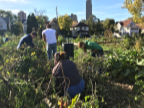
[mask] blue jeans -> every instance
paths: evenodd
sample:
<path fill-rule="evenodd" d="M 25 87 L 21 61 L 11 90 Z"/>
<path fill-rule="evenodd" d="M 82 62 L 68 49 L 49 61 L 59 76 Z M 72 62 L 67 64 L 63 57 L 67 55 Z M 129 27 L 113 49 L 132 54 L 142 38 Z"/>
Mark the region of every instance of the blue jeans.
<path fill-rule="evenodd" d="M 51 58 L 51 54 L 53 50 L 53 57 L 57 50 L 57 43 L 52 43 L 54 44 L 48 44 L 47 52 L 49 61 Z"/>
<path fill-rule="evenodd" d="M 80 83 L 78 85 L 72 86 L 68 88 L 68 94 L 69 94 L 71 98 L 73 98 L 78 94 L 82 92 L 83 92 L 83 91 L 85 87 L 85 83 L 83 79 L 81 79 Z M 67 92 L 67 87 L 66 90 Z"/>

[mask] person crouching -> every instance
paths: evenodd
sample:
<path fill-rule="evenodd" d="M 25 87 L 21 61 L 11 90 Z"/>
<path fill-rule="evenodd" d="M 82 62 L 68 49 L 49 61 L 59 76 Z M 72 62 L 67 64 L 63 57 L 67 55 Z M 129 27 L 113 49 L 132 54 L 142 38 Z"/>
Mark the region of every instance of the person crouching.
<path fill-rule="evenodd" d="M 73 98 L 78 94 L 82 92 L 83 92 L 83 91 L 85 87 L 85 83 L 83 79 L 80 75 L 75 63 L 69 60 L 66 60 L 66 53 L 64 52 L 58 53 L 60 52 L 56 52 L 54 56 L 54 60 L 55 66 L 53 69 L 52 73 L 53 75 L 56 79 L 56 85 L 58 86 L 59 84 L 63 85 L 61 86 L 64 87 L 65 91 L 69 93 L 67 94 L 69 94 L 71 98 Z M 66 85 L 65 83 L 66 81 Z"/>

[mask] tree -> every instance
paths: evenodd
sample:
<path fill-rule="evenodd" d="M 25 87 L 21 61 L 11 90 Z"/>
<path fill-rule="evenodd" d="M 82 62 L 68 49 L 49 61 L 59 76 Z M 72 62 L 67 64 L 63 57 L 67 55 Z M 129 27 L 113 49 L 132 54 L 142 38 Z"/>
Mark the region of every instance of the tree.
<path fill-rule="evenodd" d="M 38 33 L 41 37 L 42 39 L 42 31 L 44 28 L 45 21 L 42 16 L 37 16 L 36 18 L 39 26 Z"/>
<path fill-rule="evenodd" d="M 83 19 L 79 22 L 85 23 L 86 21 L 87 20 Z"/>
<path fill-rule="evenodd" d="M 37 31 L 38 25 L 35 15 L 32 13 L 32 15 L 29 14 L 28 16 L 27 23 L 27 33 L 31 33 L 33 30 L 33 28 L 36 32 Z"/>
<path fill-rule="evenodd" d="M 69 32 L 70 30 L 71 25 L 72 27 L 72 19 L 68 17 L 70 16 L 67 15 L 63 15 L 65 16 L 59 16 L 58 18 L 58 22 L 60 29 L 64 31 L 65 33 L 65 34 Z"/>
<path fill-rule="evenodd" d="M 113 33 L 115 29 L 114 30 L 115 26 L 115 22 L 114 19 L 106 19 L 105 21 L 104 19 L 103 26 L 106 31 L 108 29 L 112 31 Z"/>
<path fill-rule="evenodd" d="M 23 34 L 23 27 L 22 22 L 17 21 L 17 23 L 16 21 L 14 25 L 12 25 L 12 30 L 10 31 L 16 35 L 16 36 L 21 34 L 22 32 Z"/>
<path fill-rule="evenodd" d="M 44 14 L 43 18 L 46 23 L 49 19 L 48 16 L 45 16 Z"/>
<path fill-rule="evenodd" d="M 143 4 L 142 1 L 144 0 L 125 0 L 123 8 L 129 9 L 128 10 L 132 16 L 133 18 L 133 20 L 136 24 L 136 22 L 141 24 L 142 26 L 144 23 L 144 17 L 142 15 L 142 10 L 143 12 L 142 8 Z"/>
<path fill-rule="evenodd" d="M 73 21 L 72 24 L 73 25 L 77 24 L 78 22 L 77 21 Z"/>
<path fill-rule="evenodd" d="M 101 25 L 100 20 L 95 16 L 93 15 L 92 14 L 86 22 L 87 25 L 89 25 L 89 34 L 91 35 L 95 34 L 99 34 L 100 32 L 100 35 L 103 30 L 102 23 Z"/>
<path fill-rule="evenodd" d="M 43 16 L 44 13 L 46 13 L 46 10 L 40 10 L 34 9 L 34 12 L 35 16 Z"/>
<path fill-rule="evenodd" d="M 18 16 L 17 16 L 11 13 L 13 12 L 9 11 L 0 10 L 0 16 L 5 17 L 9 17 L 10 19 L 11 25 L 14 25 L 15 22 L 19 20 Z"/>

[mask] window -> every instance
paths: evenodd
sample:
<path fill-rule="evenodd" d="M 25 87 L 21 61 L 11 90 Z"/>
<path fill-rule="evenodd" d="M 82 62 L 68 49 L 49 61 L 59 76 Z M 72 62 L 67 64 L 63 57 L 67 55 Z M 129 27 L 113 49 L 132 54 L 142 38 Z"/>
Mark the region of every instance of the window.
<path fill-rule="evenodd" d="M 84 30 L 86 30 L 86 27 L 84 27 Z"/>

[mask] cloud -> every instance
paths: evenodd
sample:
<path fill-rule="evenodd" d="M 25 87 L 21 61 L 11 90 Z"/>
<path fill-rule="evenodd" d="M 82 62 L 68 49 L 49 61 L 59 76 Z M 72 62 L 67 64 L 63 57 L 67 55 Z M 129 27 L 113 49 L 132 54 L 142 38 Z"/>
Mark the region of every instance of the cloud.
<path fill-rule="evenodd" d="M 14 14 L 18 15 L 18 12 L 22 10 L 14 9 L 7 9 L 5 10 L 10 11 Z M 23 12 L 27 13 L 27 11 L 25 11 Z"/>
<path fill-rule="evenodd" d="M 6 2 L 19 3 L 29 3 L 29 1 L 27 0 L 0 0 L 0 2 Z"/>
<path fill-rule="evenodd" d="M 9 10 L 12 11 L 13 14 L 19 14 L 17 13 L 21 10 L 14 9 L 16 10 Z"/>

